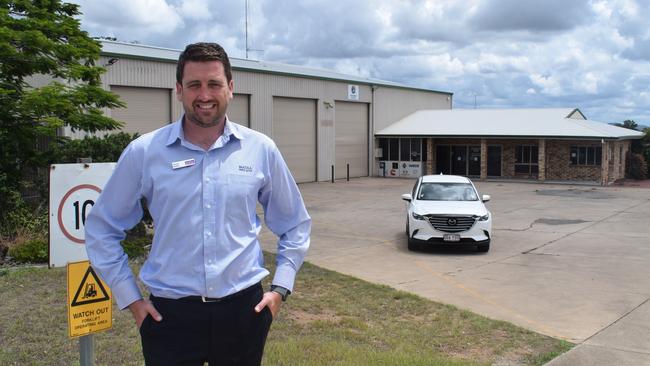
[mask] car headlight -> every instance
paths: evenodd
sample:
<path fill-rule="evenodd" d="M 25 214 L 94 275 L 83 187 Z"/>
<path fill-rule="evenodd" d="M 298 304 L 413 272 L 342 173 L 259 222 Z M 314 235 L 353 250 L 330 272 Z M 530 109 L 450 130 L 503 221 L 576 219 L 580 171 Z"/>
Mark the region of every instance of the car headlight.
<path fill-rule="evenodd" d="M 412 217 L 416 220 L 426 220 L 426 217 L 422 215 L 416 214 L 418 213 L 413 212 L 412 215 Z"/>
<path fill-rule="evenodd" d="M 482 216 L 477 216 L 475 217 L 479 220 L 477 221 L 487 221 L 489 218 L 489 214 L 489 213 Z"/>

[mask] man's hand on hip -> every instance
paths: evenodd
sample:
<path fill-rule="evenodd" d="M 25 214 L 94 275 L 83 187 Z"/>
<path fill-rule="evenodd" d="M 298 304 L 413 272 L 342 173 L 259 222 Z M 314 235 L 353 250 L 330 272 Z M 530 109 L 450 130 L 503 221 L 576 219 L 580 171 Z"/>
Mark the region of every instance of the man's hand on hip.
<path fill-rule="evenodd" d="M 276 292 L 270 291 L 264 293 L 262 300 L 255 306 L 255 312 L 260 313 L 264 308 L 264 307 L 268 306 L 274 319 L 279 311 L 282 300 L 282 296 Z"/>
<path fill-rule="evenodd" d="M 135 320 L 136 324 L 139 330 L 147 314 L 151 314 L 152 318 L 158 322 L 162 320 L 162 316 L 160 314 L 155 308 L 151 302 L 147 300 L 140 299 L 132 303 L 128 307 L 132 314 Z"/>

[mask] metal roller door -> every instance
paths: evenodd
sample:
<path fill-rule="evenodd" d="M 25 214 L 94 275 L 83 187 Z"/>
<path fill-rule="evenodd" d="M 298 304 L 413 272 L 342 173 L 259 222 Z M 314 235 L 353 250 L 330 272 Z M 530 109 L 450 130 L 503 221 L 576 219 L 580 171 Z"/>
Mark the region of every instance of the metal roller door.
<path fill-rule="evenodd" d="M 368 176 L 368 105 L 364 103 L 354 103 L 337 101 L 335 106 L 335 177 L 339 179 L 347 177 L 347 163 L 350 167 L 350 177 L 357 177 Z"/>
<path fill-rule="evenodd" d="M 315 100 L 273 97 L 273 137 L 294 177 L 297 182 L 311 182 L 316 181 L 316 105 Z"/>
<path fill-rule="evenodd" d="M 228 106 L 227 114 L 229 119 L 234 122 L 247 127 L 250 127 L 249 110 L 249 100 L 250 96 L 246 94 L 234 94 L 233 98 Z"/>
<path fill-rule="evenodd" d="M 126 108 L 114 109 L 111 112 L 112 118 L 125 122 L 125 124 L 121 131 L 132 133 L 136 132 L 143 134 L 154 130 L 171 122 L 171 89 L 155 88 L 118 86 L 113 85 L 109 89 L 121 97 L 119 98 L 127 104 Z"/>

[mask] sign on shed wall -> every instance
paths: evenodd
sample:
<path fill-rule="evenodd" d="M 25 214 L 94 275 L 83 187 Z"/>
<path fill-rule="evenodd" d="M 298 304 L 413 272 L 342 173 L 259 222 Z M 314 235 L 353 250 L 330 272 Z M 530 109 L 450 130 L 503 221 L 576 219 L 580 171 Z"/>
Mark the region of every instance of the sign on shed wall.
<path fill-rule="evenodd" d="M 49 267 L 59 267 L 64 266 L 69 262 L 88 260 L 86 253 L 84 227 L 86 218 L 115 167 L 116 163 L 94 163 L 90 164 L 56 164 L 50 166 L 49 241 Z"/>

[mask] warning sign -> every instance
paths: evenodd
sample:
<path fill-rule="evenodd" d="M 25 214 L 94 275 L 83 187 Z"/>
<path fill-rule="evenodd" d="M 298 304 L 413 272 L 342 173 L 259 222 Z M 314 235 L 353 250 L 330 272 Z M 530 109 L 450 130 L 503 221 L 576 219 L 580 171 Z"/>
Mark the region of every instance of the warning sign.
<path fill-rule="evenodd" d="M 112 328 L 112 305 L 110 289 L 106 285 L 97 275 L 89 264 L 89 261 L 82 261 L 68 264 L 68 315 L 69 331 L 70 337 L 76 337 L 85 335 L 99 331 Z"/>

